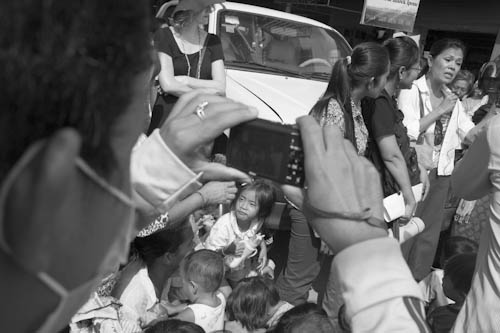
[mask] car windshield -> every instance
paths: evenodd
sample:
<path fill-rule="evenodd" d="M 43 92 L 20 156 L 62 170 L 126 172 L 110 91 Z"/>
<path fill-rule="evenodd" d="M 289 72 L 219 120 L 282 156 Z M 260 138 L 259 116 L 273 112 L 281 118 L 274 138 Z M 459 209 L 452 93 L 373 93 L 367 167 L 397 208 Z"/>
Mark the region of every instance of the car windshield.
<path fill-rule="evenodd" d="M 337 32 L 308 24 L 279 18 L 231 10 L 224 10 L 219 13 L 217 30 L 223 46 L 226 66 L 230 68 L 236 68 L 316 79 L 321 80 L 328 80 L 334 63 L 339 59 L 347 56 L 351 48 Z"/>

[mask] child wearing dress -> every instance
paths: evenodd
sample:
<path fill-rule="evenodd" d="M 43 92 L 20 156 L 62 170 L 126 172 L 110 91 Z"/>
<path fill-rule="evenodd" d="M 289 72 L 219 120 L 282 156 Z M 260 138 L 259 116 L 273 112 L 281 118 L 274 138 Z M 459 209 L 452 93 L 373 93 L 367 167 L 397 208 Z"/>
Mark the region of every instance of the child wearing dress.
<path fill-rule="evenodd" d="M 263 180 L 256 180 L 255 182 L 248 184 L 240 190 L 232 204 L 232 208 L 230 212 L 220 217 L 211 229 L 204 243 L 204 248 L 217 251 L 223 254 L 225 263 L 228 268 L 226 278 L 232 287 L 240 280 L 253 272 L 251 271 L 255 268 L 257 273 L 261 273 L 268 268 L 267 251 L 266 243 L 262 231 L 264 220 L 271 214 L 272 208 L 276 198 L 275 188 L 270 182 Z M 257 267 L 253 267 L 251 258 L 259 251 Z M 256 250 L 260 247 L 260 251 Z"/>
<path fill-rule="evenodd" d="M 181 274 L 183 282 L 183 291 L 189 299 L 190 303 L 185 310 L 179 313 L 175 318 L 185 321 L 192 322 L 200 326 L 207 332 L 222 330 L 224 326 L 224 317 L 226 302 L 226 298 L 219 290 L 224 278 L 224 265 L 222 256 L 214 251 L 204 249 L 188 254 L 181 267 Z"/>

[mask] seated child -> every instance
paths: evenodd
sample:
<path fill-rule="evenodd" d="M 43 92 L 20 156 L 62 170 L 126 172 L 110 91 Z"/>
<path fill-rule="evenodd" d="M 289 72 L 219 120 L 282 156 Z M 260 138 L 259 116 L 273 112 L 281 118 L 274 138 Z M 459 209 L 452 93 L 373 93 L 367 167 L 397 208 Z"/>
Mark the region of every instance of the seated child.
<path fill-rule="evenodd" d="M 261 276 L 256 276 L 242 279 L 236 286 L 229 297 L 226 310 L 228 321 L 224 324 L 227 331 L 243 333 L 251 333 L 266 332 L 268 323 L 278 316 L 277 312 L 290 307 L 288 303 L 279 301 L 279 295 L 269 279 Z"/>
<path fill-rule="evenodd" d="M 312 303 L 305 303 L 296 306 L 283 314 L 276 327 L 273 333 L 300 333 L 304 332 L 327 333 L 334 332 L 333 326 L 331 324 L 325 311 L 316 304 Z"/>
<path fill-rule="evenodd" d="M 203 249 L 192 253 L 187 256 L 181 266 L 181 274 L 183 282 L 183 290 L 185 294 L 189 299 L 190 303 L 185 310 L 179 313 L 175 318 L 185 321 L 192 322 L 200 326 L 207 332 L 211 332 L 224 329 L 224 317 L 226 302 L 225 296 L 219 291 L 224 277 L 224 265 L 222 256 L 214 251 Z"/>
<path fill-rule="evenodd" d="M 450 332 L 461 308 L 470 289 L 472 282 L 475 267 L 476 257 L 476 253 L 465 253 L 456 255 L 449 259 L 444 268 L 443 289 L 446 296 L 456 303 L 438 307 L 431 312 L 427 318 L 429 324 L 433 333 Z"/>
<path fill-rule="evenodd" d="M 424 278 L 424 279 L 419 282 L 419 286 L 422 291 L 428 312 L 432 311 L 436 307 L 447 305 L 453 303 L 453 301 L 447 298 L 444 294 L 442 285 L 444 272 L 442 269 L 435 269 Z M 460 236 L 452 236 L 447 239 L 442 250 L 440 259 L 441 267 L 444 267 L 447 261 L 454 255 L 466 253 L 476 253 L 478 249 L 478 245 L 473 241 L 467 238 Z"/>
<path fill-rule="evenodd" d="M 270 278 L 264 278 L 261 280 L 265 283 L 269 290 L 269 298 L 268 300 L 270 307 L 268 314 L 270 317 L 265 325 L 268 330 L 273 330 L 277 324 L 283 314 L 295 306 L 287 302 L 280 299 L 279 293 L 275 285 L 274 281 Z"/>
<path fill-rule="evenodd" d="M 229 269 L 226 277 L 232 286 L 238 281 L 250 274 L 253 269 L 251 259 L 257 252 L 257 247 L 261 247 L 258 259 L 257 273 L 261 273 L 263 269 L 267 267 L 267 249 L 264 237 L 261 233 L 264 221 L 271 213 L 276 197 L 276 192 L 274 187 L 271 183 L 264 180 L 256 180 L 255 182 L 248 184 L 240 190 L 232 204 L 232 208 L 230 212 L 220 217 L 211 229 L 204 243 L 204 248 L 221 252 L 224 256 L 224 260 Z"/>

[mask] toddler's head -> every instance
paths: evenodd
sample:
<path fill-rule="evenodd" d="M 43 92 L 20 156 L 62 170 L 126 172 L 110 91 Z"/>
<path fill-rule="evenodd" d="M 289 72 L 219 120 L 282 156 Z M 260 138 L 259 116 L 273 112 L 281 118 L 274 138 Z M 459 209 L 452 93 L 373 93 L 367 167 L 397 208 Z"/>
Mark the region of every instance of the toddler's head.
<path fill-rule="evenodd" d="M 257 219 L 262 220 L 268 217 L 271 213 L 273 205 L 276 200 L 276 191 L 274 185 L 270 182 L 262 179 L 258 179 L 253 182 L 248 184 L 241 188 L 233 202 L 232 207 L 236 215 L 237 221 L 248 222 Z"/>
<path fill-rule="evenodd" d="M 466 70 L 460 70 L 457 74 L 455 78 L 450 84 L 450 89 L 461 99 L 468 96 L 471 92 L 474 84 L 475 77 L 470 71 Z"/>
<path fill-rule="evenodd" d="M 450 258 L 458 254 L 469 253 L 475 253 L 478 251 L 478 247 L 477 243 L 465 237 L 459 236 L 452 236 L 447 239 L 443 247 L 441 254 L 440 261 L 440 265 L 442 269 Z"/>
<path fill-rule="evenodd" d="M 266 278 L 260 277 L 243 278 L 233 290 L 228 299 L 226 309 L 229 320 L 239 322 L 246 330 L 255 330 L 265 328 L 266 324 L 270 317 L 269 310 L 271 307 L 270 303 L 276 297 L 265 282 Z"/>
<path fill-rule="evenodd" d="M 189 254 L 184 260 L 181 266 L 181 273 L 183 280 L 183 287 L 191 302 L 196 301 L 201 294 L 214 293 L 218 290 L 224 277 L 224 265 L 222 256 L 214 251 L 203 249 Z"/>
<path fill-rule="evenodd" d="M 444 294 L 449 298 L 453 300 L 458 304 L 462 304 L 466 296 L 470 289 L 474 272 L 476 259 L 476 253 L 465 253 L 463 254 L 459 254 L 454 256 L 448 260 L 444 268 L 443 287 Z"/>
<path fill-rule="evenodd" d="M 298 333 L 305 332 L 328 333 L 334 331 L 325 311 L 316 304 L 312 303 L 304 303 L 293 308 L 286 312 L 281 318 L 274 332 L 277 333 Z"/>

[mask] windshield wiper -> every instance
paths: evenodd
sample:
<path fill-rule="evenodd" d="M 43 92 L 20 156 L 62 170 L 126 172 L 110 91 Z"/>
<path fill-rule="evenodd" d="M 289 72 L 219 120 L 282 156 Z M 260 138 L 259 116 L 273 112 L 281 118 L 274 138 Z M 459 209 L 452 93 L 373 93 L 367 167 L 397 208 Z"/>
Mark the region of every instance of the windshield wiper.
<path fill-rule="evenodd" d="M 249 68 L 255 68 L 262 69 L 269 72 L 281 74 L 286 74 L 290 76 L 298 77 L 303 78 L 309 78 L 308 76 L 294 71 L 276 67 L 269 66 L 262 64 L 254 62 L 238 61 L 226 61 L 226 65 L 230 66 L 233 64 L 237 66 Z"/>

